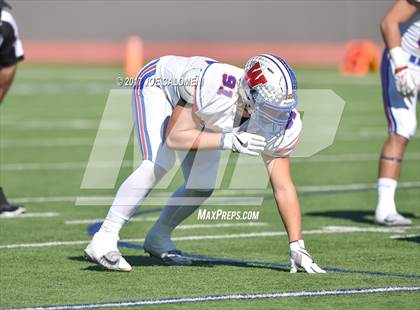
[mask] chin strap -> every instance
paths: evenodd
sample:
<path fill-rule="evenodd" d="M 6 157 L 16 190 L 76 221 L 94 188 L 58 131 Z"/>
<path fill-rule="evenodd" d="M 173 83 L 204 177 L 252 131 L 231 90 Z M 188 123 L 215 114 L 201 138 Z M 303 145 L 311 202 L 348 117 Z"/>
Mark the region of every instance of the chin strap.
<path fill-rule="evenodd" d="M 401 158 L 394 157 L 390 157 L 382 155 L 380 156 L 380 160 L 384 160 L 391 161 L 398 164 L 401 164 L 402 160 Z"/>

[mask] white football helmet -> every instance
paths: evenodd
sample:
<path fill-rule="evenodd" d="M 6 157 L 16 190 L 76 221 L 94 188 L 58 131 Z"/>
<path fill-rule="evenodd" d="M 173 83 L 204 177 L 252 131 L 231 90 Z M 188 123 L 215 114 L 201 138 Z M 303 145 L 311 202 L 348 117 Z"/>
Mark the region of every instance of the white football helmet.
<path fill-rule="evenodd" d="M 243 106 L 262 129 L 268 130 L 274 132 L 278 132 L 286 127 L 290 119 L 291 111 L 298 105 L 297 92 L 297 83 L 296 78 L 292 70 L 284 60 L 279 57 L 268 54 L 263 54 L 252 57 L 248 60 L 245 66 L 245 71 L 239 85 L 238 90 L 242 100 Z"/>

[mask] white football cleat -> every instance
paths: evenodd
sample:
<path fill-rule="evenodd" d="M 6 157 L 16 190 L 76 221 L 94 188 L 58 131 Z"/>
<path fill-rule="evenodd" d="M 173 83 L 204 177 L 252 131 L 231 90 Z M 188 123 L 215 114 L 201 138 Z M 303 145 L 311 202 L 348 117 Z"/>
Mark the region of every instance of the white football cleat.
<path fill-rule="evenodd" d="M 144 251 L 150 255 L 156 257 L 160 258 L 165 264 L 170 265 L 192 265 L 192 260 L 184 255 L 180 250 L 177 250 L 175 245 L 171 240 L 169 235 L 161 233 L 159 231 L 158 225 L 154 225 L 147 235 L 145 239 L 144 246 Z"/>
<path fill-rule="evenodd" d="M 84 251 L 87 257 L 93 261 L 99 264 L 108 270 L 121 271 L 127 272 L 132 270 L 132 267 L 128 263 L 122 256 L 117 247 L 117 243 L 119 239 L 118 235 L 110 233 L 96 233 L 89 244 Z"/>
<path fill-rule="evenodd" d="M 290 273 L 296 273 L 300 267 L 308 273 L 326 273 L 326 271 L 320 268 L 314 261 L 310 254 L 306 251 L 303 240 L 298 240 L 290 243 Z"/>
<path fill-rule="evenodd" d="M 376 213 L 375 216 L 375 223 L 388 226 L 408 226 L 412 225 L 412 220 L 410 219 L 405 217 L 398 213 L 392 213 L 383 218 L 380 218 Z"/>

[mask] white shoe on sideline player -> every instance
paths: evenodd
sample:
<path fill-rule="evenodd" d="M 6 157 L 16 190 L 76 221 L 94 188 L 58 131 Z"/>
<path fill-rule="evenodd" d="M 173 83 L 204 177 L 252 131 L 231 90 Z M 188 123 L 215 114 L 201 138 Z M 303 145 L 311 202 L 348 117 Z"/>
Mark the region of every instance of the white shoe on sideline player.
<path fill-rule="evenodd" d="M 14 205 L 10 205 L 9 203 L 5 203 L 5 204 L 0 205 L 0 218 L 9 218 L 17 216 L 26 212 L 26 209 L 20 206 Z"/>
<path fill-rule="evenodd" d="M 169 235 L 160 233 L 158 225 L 156 223 L 148 233 L 145 239 L 144 246 L 144 251 L 150 255 L 160 258 L 165 264 L 170 265 L 191 265 L 192 263 L 191 259 L 185 257 L 181 251 L 176 249 L 175 245 L 171 240 Z"/>
<path fill-rule="evenodd" d="M 376 211 L 375 216 L 375 223 L 382 225 L 391 226 L 410 226 L 412 223 L 411 219 L 405 217 L 398 213 L 392 213 L 387 215 L 383 217 L 380 217 Z"/>
<path fill-rule="evenodd" d="M 316 264 L 311 256 L 305 248 L 303 240 L 297 240 L 289 244 L 290 250 L 290 273 L 296 273 L 299 268 L 304 269 L 308 273 L 326 273 L 326 271 L 322 269 Z"/>
<path fill-rule="evenodd" d="M 128 263 L 122 256 L 117 247 L 117 243 L 119 239 L 118 235 L 111 233 L 96 233 L 89 244 L 84 251 L 87 257 L 96 262 L 107 269 L 117 271 L 124 271 L 126 272 L 131 271 L 132 267 Z"/>

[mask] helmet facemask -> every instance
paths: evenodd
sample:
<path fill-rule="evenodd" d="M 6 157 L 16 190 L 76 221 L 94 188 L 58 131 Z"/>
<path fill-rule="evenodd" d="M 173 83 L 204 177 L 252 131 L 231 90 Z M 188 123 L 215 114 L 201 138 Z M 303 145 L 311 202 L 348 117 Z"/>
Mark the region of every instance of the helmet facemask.
<path fill-rule="evenodd" d="M 238 89 L 239 97 L 239 104 L 241 109 L 244 110 L 251 115 L 253 111 L 254 106 L 254 102 L 252 96 L 250 92 L 250 89 L 245 79 L 245 77 L 242 77 L 239 81 Z"/>

